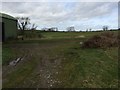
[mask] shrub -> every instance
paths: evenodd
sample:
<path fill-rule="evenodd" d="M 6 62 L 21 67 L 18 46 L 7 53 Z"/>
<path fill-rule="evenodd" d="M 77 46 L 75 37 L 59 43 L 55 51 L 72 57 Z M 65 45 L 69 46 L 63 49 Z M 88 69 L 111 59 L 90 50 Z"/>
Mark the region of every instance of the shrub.
<path fill-rule="evenodd" d="M 87 48 L 102 48 L 113 47 L 118 46 L 118 38 L 116 34 L 111 32 L 105 32 L 103 33 L 99 34 L 101 35 L 96 35 L 90 38 L 86 41 L 84 42 L 82 47 Z"/>
<path fill-rule="evenodd" d="M 38 33 L 34 31 L 34 32 L 29 31 L 29 33 L 25 33 L 24 36 L 27 38 L 42 38 L 43 37 L 41 33 Z"/>

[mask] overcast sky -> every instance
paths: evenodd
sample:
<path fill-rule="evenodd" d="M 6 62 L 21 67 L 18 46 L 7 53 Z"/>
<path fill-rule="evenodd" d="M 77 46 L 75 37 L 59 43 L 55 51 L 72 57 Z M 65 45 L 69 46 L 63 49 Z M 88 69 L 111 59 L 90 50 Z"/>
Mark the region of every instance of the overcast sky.
<path fill-rule="evenodd" d="M 101 29 L 103 25 L 108 25 L 110 29 L 111 28 L 118 28 L 118 3 L 116 2 L 2 2 L 2 8 L 1 12 L 6 13 L 15 17 L 21 16 L 19 17 L 25 16 L 30 17 L 32 23 L 35 23 L 38 27 L 38 29 L 50 27 L 58 27 L 59 30 L 66 30 L 66 28 L 70 26 L 74 26 L 76 30 L 85 30 L 90 28 L 95 29 Z"/>

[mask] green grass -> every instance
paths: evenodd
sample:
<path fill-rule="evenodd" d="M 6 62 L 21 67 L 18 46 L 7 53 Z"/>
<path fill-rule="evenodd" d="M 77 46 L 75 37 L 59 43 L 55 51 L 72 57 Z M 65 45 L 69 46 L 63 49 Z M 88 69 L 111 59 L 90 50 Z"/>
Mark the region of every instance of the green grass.
<path fill-rule="evenodd" d="M 34 61 L 30 61 L 30 60 L 22 64 L 22 66 L 20 66 L 13 71 L 11 75 L 11 73 L 9 74 L 7 74 L 7 80 L 5 84 L 3 82 L 3 87 L 10 88 L 11 87 L 15 87 L 20 85 L 23 84 L 24 80 L 27 78 L 29 78 L 30 74 L 32 74 L 32 73 L 35 68 L 37 63 Z"/>
<path fill-rule="evenodd" d="M 63 87 L 70 88 L 88 88 L 100 88 L 104 87 L 105 88 L 109 88 L 114 87 L 112 88 L 118 87 L 118 83 L 117 85 L 118 79 L 118 63 L 116 58 L 114 58 L 114 60 L 108 57 L 104 52 L 104 50 L 100 49 L 76 49 L 72 48 L 68 50 L 64 53 L 65 60 L 63 62 L 64 69 L 60 70 L 62 71 L 59 77 L 64 82 Z M 108 52 L 116 52 L 116 50 L 112 49 Z M 114 56 L 117 56 L 117 52 L 116 55 Z"/>
<path fill-rule="evenodd" d="M 2 63 L 4 64 L 8 64 L 10 62 L 8 61 L 12 61 L 10 59 L 14 58 L 14 54 L 11 48 L 6 48 L 8 47 L 4 48 L 3 46 L 2 53 L 2 61 L 3 59 Z"/>
<path fill-rule="evenodd" d="M 65 38 L 63 39 L 68 38 L 78 38 L 82 35 L 86 36 L 84 37 L 87 38 L 97 34 L 102 33 L 102 31 L 96 32 L 51 32 L 47 31 L 47 32 L 37 30 L 37 31 L 32 32 L 35 33 L 36 35 L 40 35 L 40 33 L 43 37 L 43 39 L 58 39 Z M 33 33 L 30 31 L 25 31 L 25 34 L 28 35 L 32 34 Z M 117 32 L 119 31 L 110 31 L 112 32 L 118 33 Z M 109 31 L 105 31 L 108 32 L 109 32 Z"/>
<path fill-rule="evenodd" d="M 30 88 L 35 87 L 34 85 L 30 85 L 30 83 L 23 83 L 25 82 L 29 82 L 29 80 L 34 80 L 32 81 L 36 82 L 39 80 L 37 79 L 41 80 L 40 78 L 36 78 L 36 73 L 38 72 L 35 72 L 38 67 L 41 63 L 41 59 L 45 57 L 47 57 L 51 62 L 57 55 L 57 58 L 61 59 L 61 64 L 62 68 L 58 70 L 60 72 L 58 76 L 55 76 L 62 82 L 62 84 L 55 87 L 72 88 L 117 88 L 118 86 L 118 48 L 116 47 L 108 49 L 93 49 L 95 48 L 88 49 L 84 49 L 80 46 L 79 42 L 83 41 L 96 34 L 102 33 L 100 32 L 90 32 L 84 33 L 85 32 L 80 33 L 72 32 L 65 33 L 67 32 L 42 32 L 40 33 L 44 35 L 45 39 L 33 40 L 27 40 L 21 41 L 23 40 L 13 41 L 3 43 L 3 50 L 2 54 L 3 58 L 2 57 L 4 67 L 7 68 L 7 63 L 14 59 L 25 55 L 27 53 L 28 57 L 25 61 L 14 68 L 12 70 L 8 68 L 9 73 L 6 71 L 4 76 L 3 74 L 3 87 L 6 88 L 22 87 L 26 87 Z M 87 37 L 85 38 L 73 38 L 80 35 L 83 35 Z M 35 83 L 36 86 L 40 84 L 41 83 Z M 70 37 L 71 38 L 66 38 L 66 37 Z"/>

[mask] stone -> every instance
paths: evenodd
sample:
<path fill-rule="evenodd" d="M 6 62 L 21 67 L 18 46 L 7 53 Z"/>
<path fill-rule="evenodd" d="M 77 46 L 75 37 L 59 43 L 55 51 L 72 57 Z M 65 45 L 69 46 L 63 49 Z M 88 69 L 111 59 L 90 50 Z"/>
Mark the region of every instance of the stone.
<path fill-rule="evenodd" d="M 52 87 L 52 84 L 49 86 Z"/>
<path fill-rule="evenodd" d="M 48 75 L 47 78 L 50 78 L 50 75 Z"/>
<path fill-rule="evenodd" d="M 80 42 L 80 44 L 83 44 L 83 42 Z"/>
<path fill-rule="evenodd" d="M 55 73 L 58 74 L 58 72 Z"/>

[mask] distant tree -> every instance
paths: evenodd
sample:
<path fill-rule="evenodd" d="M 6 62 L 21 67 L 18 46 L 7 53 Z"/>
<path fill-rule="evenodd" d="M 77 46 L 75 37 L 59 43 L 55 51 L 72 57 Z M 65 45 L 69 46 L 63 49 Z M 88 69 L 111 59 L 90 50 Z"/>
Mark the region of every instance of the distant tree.
<path fill-rule="evenodd" d="M 86 29 L 86 32 L 88 32 L 88 29 Z"/>
<path fill-rule="evenodd" d="M 40 30 L 44 31 L 48 31 L 48 28 L 43 28 Z"/>
<path fill-rule="evenodd" d="M 24 30 L 36 30 L 37 26 L 35 23 L 31 24 L 30 22 L 30 18 L 28 17 L 17 17 L 18 23 L 17 21 L 18 29 L 20 29 L 22 31 L 22 35 L 24 35 Z"/>
<path fill-rule="evenodd" d="M 82 32 L 82 30 L 78 31 L 81 32 Z"/>
<path fill-rule="evenodd" d="M 48 31 L 54 31 L 54 29 L 52 28 L 48 28 L 47 32 Z"/>
<path fill-rule="evenodd" d="M 67 31 L 71 31 L 69 32 L 74 31 L 75 31 L 75 29 L 72 25 L 72 27 L 67 27 Z"/>
<path fill-rule="evenodd" d="M 104 26 L 103 27 L 103 31 L 104 31 L 108 30 L 108 26 L 106 25 Z"/>
<path fill-rule="evenodd" d="M 58 28 L 56 27 L 50 27 L 52 28 L 47 28 L 46 32 L 47 31 L 58 31 Z"/>
<path fill-rule="evenodd" d="M 58 31 L 58 29 L 59 28 L 55 27 L 55 31 Z"/>
<path fill-rule="evenodd" d="M 91 32 L 92 30 L 90 27 L 89 31 Z"/>

